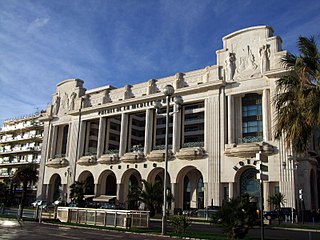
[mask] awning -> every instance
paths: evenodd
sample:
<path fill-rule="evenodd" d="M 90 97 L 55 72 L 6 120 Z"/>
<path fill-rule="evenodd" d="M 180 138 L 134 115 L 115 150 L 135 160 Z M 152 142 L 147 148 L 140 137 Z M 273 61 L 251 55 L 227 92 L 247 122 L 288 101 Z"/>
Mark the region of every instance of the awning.
<path fill-rule="evenodd" d="M 116 196 L 101 195 L 92 199 L 94 200 L 92 201 L 99 202 L 109 202 L 111 200 L 116 199 Z"/>
<path fill-rule="evenodd" d="M 84 199 L 87 199 L 95 197 L 95 195 L 84 195 Z"/>

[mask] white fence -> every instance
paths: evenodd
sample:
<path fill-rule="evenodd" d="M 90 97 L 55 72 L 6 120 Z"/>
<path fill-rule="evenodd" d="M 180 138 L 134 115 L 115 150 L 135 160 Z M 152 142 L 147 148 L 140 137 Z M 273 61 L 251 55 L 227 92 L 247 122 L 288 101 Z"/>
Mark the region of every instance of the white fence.
<path fill-rule="evenodd" d="M 57 217 L 61 222 L 65 222 L 83 224 L 99 226 L 103 226 L 119 228 L 148 228 L 149 224 L 149 211 L 120 210 L 106 209 L 81 208 L 67 207 L 58 207 L 57 212 Z"/>

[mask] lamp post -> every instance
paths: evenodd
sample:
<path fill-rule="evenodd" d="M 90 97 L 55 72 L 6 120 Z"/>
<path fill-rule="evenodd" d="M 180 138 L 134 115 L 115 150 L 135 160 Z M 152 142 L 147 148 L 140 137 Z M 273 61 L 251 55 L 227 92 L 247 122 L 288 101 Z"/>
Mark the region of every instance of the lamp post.
<path fill-rule="evenodd" d="M 161 233 L 163 236 L 166 232 L 166 221 L 167 217 L 166 215 L 167 195 L 167 178 L 168 166 L 168 162 L 169 148 L 168 150 L 169 142 L 169 116 L 173 114 L 179 112 L 180 108 L 176 111 L 171 112 L 170 114 L 170 100 L 174 93 L 174 89 L 172 85 L 166 85 L 163 91 L 163 92 L 166 97 L 166 111 L 165 115 L 166 117 L 165 138 L 165 162 L 164 167 L 163 198 L 163 209 L 162 224 L 162 228 Z M 154 106 L 155 109 L 157 114 L 160 114 L 161 102 L 159 101 L 155 101 Z M 183 102 L 183 100 L 181 96 L 176 96 L 175 98 L 175 102 L 178 106 L 179 107 Z"/>

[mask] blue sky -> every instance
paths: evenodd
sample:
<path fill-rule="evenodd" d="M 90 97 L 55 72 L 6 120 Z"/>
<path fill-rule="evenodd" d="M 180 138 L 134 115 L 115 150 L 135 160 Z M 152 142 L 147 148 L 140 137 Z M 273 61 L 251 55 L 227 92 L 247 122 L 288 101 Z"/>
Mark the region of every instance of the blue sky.
<path fill-rule="evenodd" d="M 32 113 L 40 109 L 45 109 L 58 83 L 68 78 L 79 78 L 85 81 L 85 88 L 90 89 L 110 84 L 117 87 L 146 81 L 153 78 L 159 78 L 216 64 L 215 51 L 222 48 L 222 38 L 230 33 L 247 27 L 261 25 L 270 25 L 283 40 L 283 48 L 296 53 L 296 41 L 299 36 L 319 36 L 320 12 L 320 1 L 313 0 L 295 1 L 270 0 L 266 1 L 242 0 L 237 1 L 217 0 L 32 0 L 0 0 L 0 126 L 5 119 Z"/>

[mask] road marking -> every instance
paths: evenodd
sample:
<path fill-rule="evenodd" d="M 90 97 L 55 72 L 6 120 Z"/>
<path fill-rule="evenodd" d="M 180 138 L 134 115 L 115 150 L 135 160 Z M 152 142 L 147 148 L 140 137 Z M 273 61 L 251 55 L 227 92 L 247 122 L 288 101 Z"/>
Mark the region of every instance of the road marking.
<path fill-rule="evenodd" d="M 120 234 L 110 234 L 110 233 L 109 231 L 106 235 L 106 237 L 110 237 L 121 238 L 123 237 L 118 235 Z M 101 236 L 103 232 L 96 233 L 94 232 L 83 231 L 83 233 L 89 234 L 92 235 L 100 235 Z"/>

